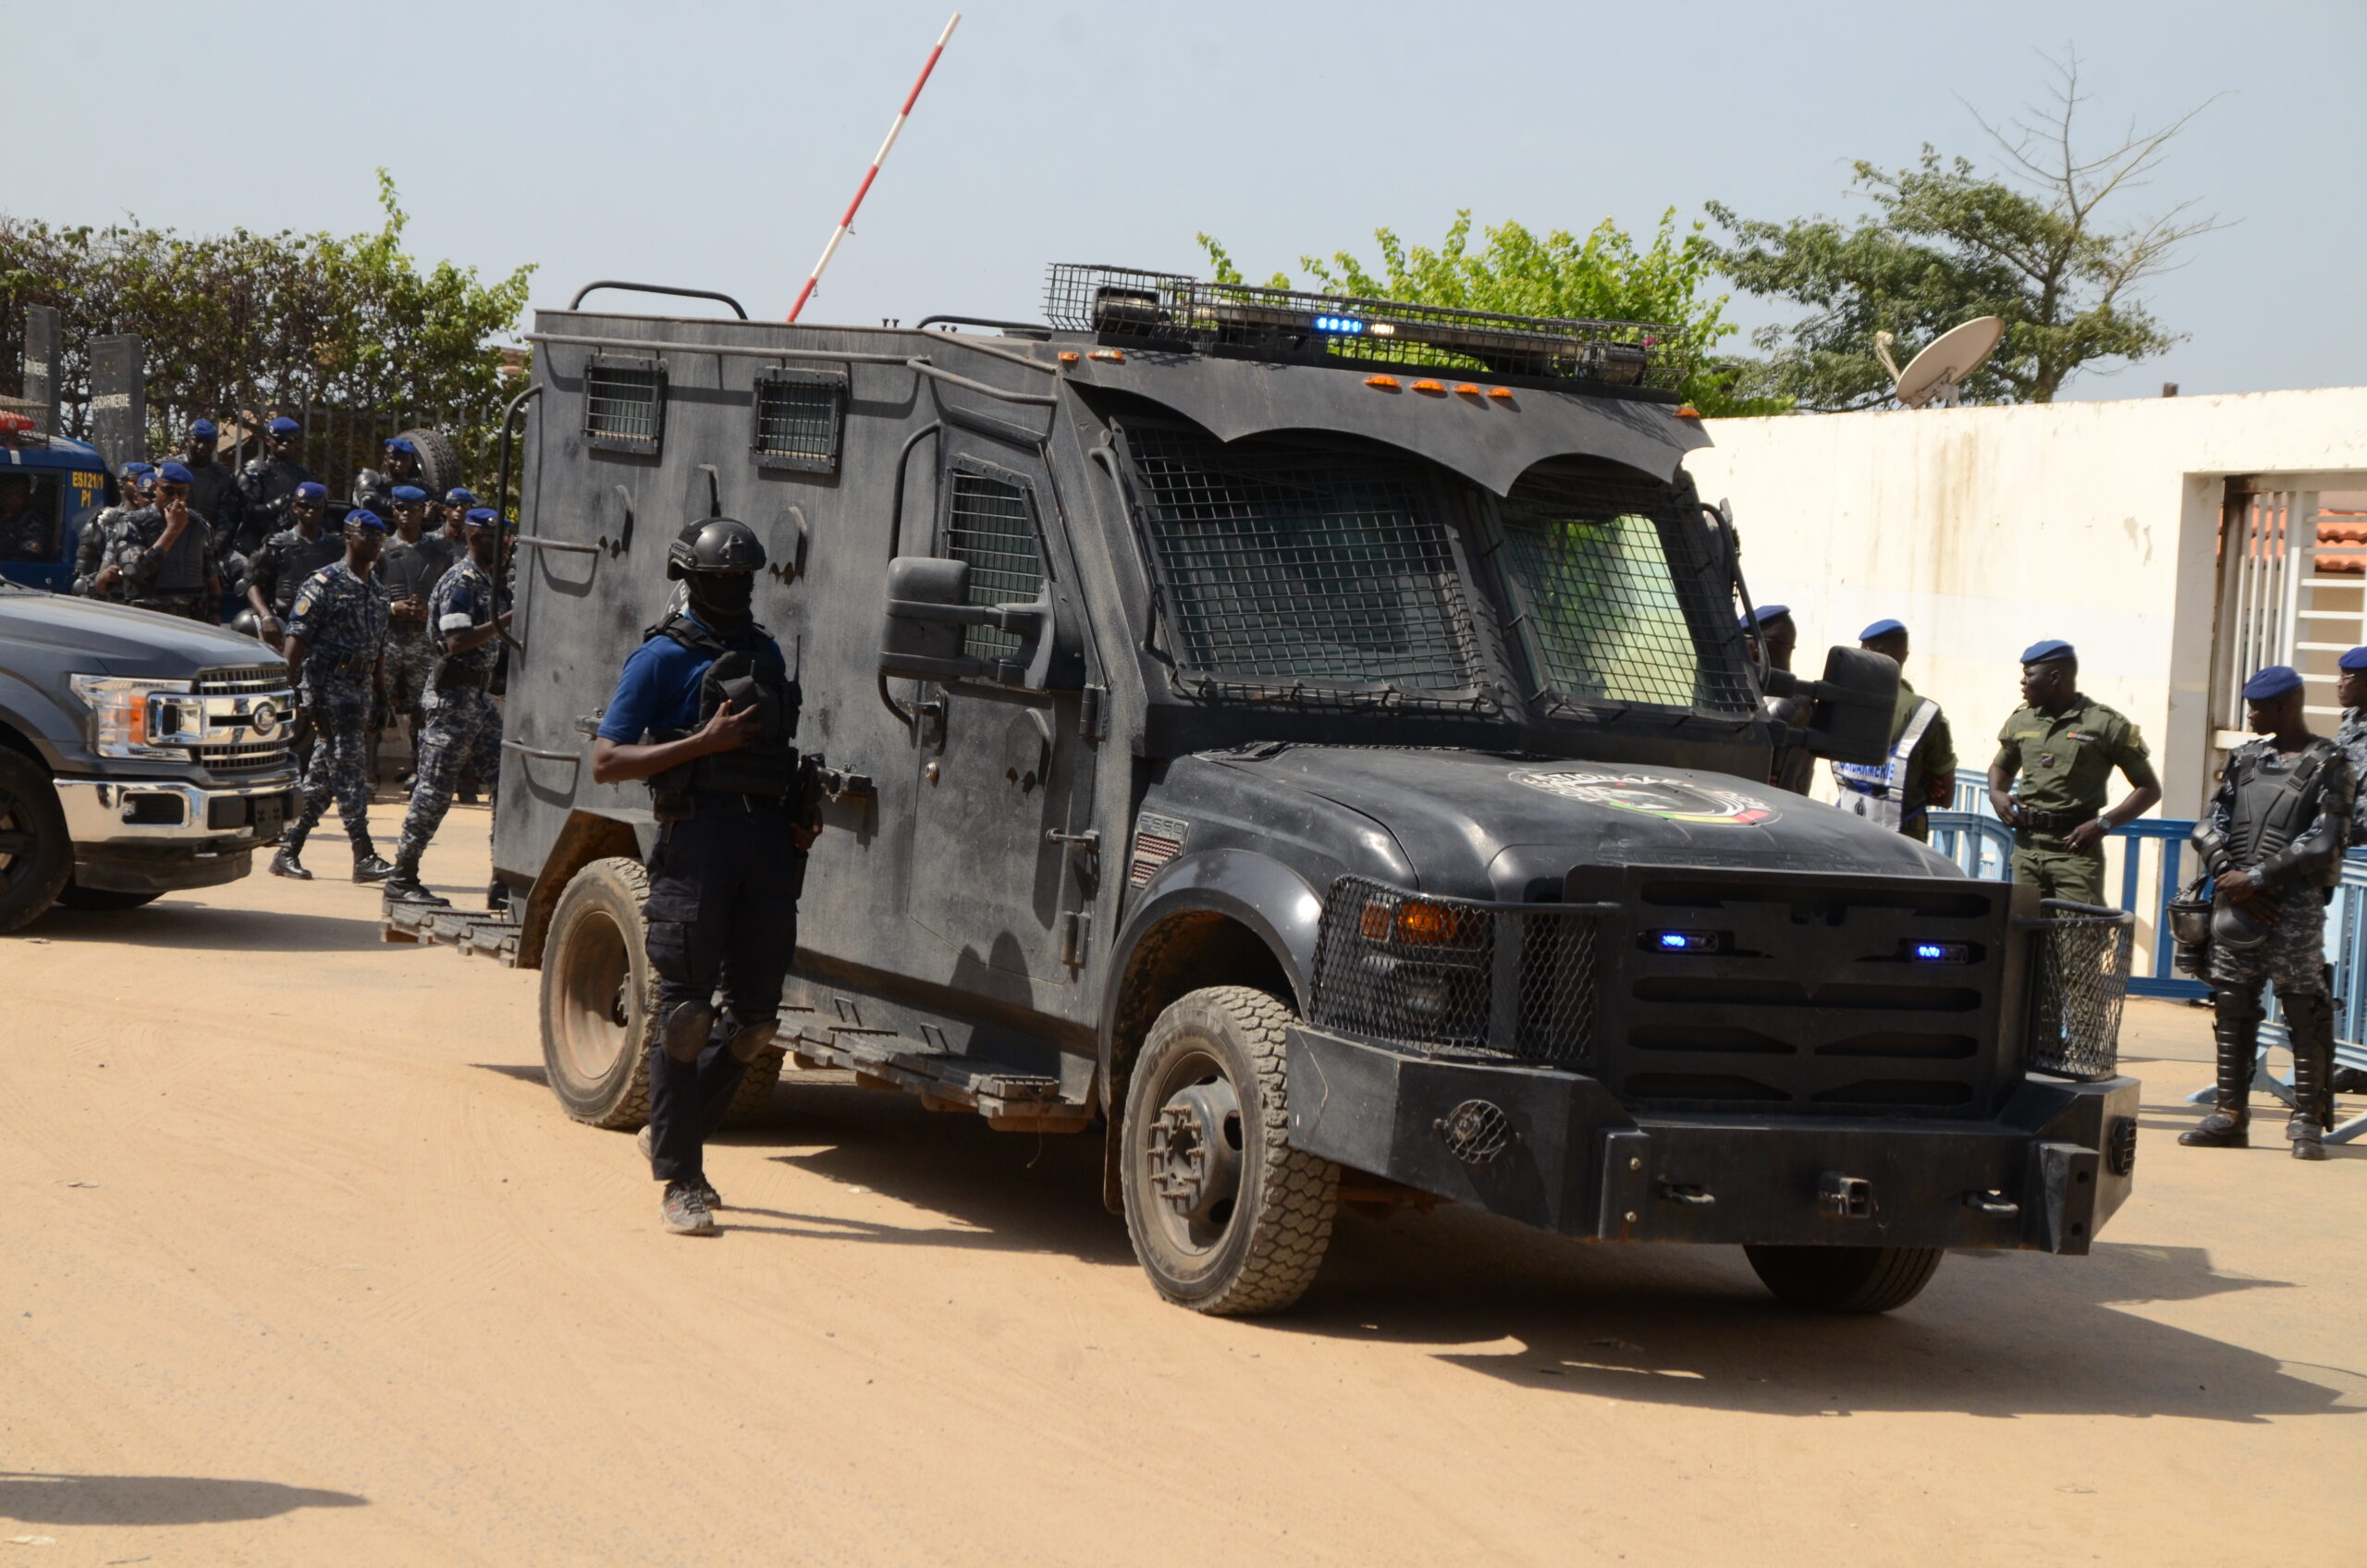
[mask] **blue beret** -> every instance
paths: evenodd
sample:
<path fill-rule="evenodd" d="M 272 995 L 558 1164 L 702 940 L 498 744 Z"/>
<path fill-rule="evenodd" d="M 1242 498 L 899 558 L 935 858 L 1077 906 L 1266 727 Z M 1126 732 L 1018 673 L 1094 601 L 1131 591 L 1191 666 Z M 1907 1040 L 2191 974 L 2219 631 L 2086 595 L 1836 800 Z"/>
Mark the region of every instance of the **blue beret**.
<path fill-rule="evenodd" d="M 159 466 L 156 471 L 159 480 L 166 483 L 190 484 L 193 482 L 191 471 L 178 461 L 168 460 Z"/>
<path fill-rule="evenodd" d="M 417 455 L 417 449 L 414 444 L 405 437 L 398 436 L 387 439 L 384 445 L 386 450 L 399 451 Z"/>
<path fill-rule="evenodd" d="M 342 521 L 348 525 L 359 525 L 386 532 L 386 524 L 373 512 L 364 508 L 355 508 L 348 512 Z"/>
<path fill-rule="evenodd" d="M 2353 647 L 2339 656 L 2337 664 L 2340 668 L 2347 670 L 2367 669 L 2367 646 Z"/>
<path fill-rule="evenodd" d="M 308 481 L 300 484 L 293 493 L 293 498 L 299 501 L 322 501 L 326 499 L 325 485 L 318 482 Z"/>
<path fill-rule="evenodd" d="M 213 421 L 200 417 L 192 423 L 189 430 L 192 436 L 206 439 L 215 438 L 218 435 L 218 429 Z"/>
<path fill-rule="evenodd" d="M 2057 639 L 2049 639 L 2032 644 L 2020 655 L 2020 662 L 2024 664 L 2076 659 L 2076 650 L 2068 642 Z"/>
<path fill-rule="evenodd" d="M 273 435 L 291 435 L 299 433 L 301 427 L 296 420 L 284 415 L 273 418 L 266 426 L 267 432 Z"/>
<path fill-rule="evenodd" d="M 1746 631 L 1764 626 L 1772 620 L 1789 616 L 1791 610 L 1787 605 L 1772 604 L 1755 606 L 1752 615 L 1743 618 L 1738 624 Z"/>
<path fill-rule="evenodd" d="M 118 478 L 133 479 L 153 472 L 153 466 L 143 461 L 128 461 L 122 465 L 118 472 Z"/>
<path fill-rule="evenodd" d="M 448 491 L 444 498 L 447 504 L 460 505 L 464 507 L 475 507 L 479 499 L 469 490 L 464 487 L 455 486 Z"/>
<path fill-rule="evenodd" d="M 1903 622 L 1895 619 L 1885 619 L 1878 620 L 1865 628 L 1859 634 L 1859 641 L 1864 642 L 1889 635 L 1906 632 L 1907 629 Z"/>
<path fill-rule="evenodd" d="M 478 507 L 468 509 L 464 515 L 464 525 L 475 527 L 496 527 L 499 519 L 493 508 Z"/>
<path fill-rule="evenodd" d="M 416 486 L 404 484 L 394 486 L 391 491 L 391 496 L 397 503 L 411 504 L 423 503 L 427 498 L 426 491 Z"/>
<path fill-rule="evenodd" d="M 2304 684 L 2303 678 L 2293 667 L 2279 665 L 2263 668 L 2247 680 L 2242 689 L 2242 696 L 2249 701 L 2267 701 L 2300 690 Z"/>

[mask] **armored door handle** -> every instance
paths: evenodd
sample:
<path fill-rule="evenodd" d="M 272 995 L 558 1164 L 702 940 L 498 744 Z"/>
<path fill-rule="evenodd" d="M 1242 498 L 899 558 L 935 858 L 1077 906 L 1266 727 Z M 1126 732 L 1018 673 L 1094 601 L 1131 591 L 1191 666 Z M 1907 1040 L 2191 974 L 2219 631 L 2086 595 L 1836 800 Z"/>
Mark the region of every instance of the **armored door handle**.
<path fill-rule="evenodd" d="M 1098 851 L 1099 836 L 1098 830 L 1088 830 L 1083 833 L 1072 834 L 1054 829 L 1047 831 L 1046 841 L 1052 844 L 1082 846 Z"/>
<path fill-rule="evenodd" d="M 1662 1183 L 1661 1194 L 1665 1200 L 1689 1207 L 1714 1207 L 1716 1200 L 1714 1194 L 1696 1184 Z"/>

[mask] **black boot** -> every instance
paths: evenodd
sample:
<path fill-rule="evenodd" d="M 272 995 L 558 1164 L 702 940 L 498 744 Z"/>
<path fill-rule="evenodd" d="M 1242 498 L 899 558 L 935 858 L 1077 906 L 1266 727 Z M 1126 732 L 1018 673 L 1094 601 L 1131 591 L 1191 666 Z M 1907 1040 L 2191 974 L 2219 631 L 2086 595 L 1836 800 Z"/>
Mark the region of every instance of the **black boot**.
<path fill-rule="evenodd" d="M 299 857 L 299 850 L 297 846 L 283 845 L 276 853 L 268 866 L 269 875 L 300 880 L 313 880 L 313 873 L 301 865 Z"/>
<path fill-rule="evenodd" d="M 2287 1131 L 2294 1158 L 2313 1160 L 2324 1159 L 2323 1133 L 2331 1120 L 2332 1009 L 2330 998 L 2321 992 L 2282 998 L 2294 1064 L 2294 1108 Z"/>
<path fill-rule="evenodd" d="M 2258 1029 L 2263 1018 L 2260 982 L 2247 986 L 2222 986 L 2213 996 L 2217 1064 L 2217 1083 L 2214 1109 L 2196 1127 L 2179 1135 L 2181 1145 L 2201 1147 L 2248 1147 L 2249 1096 L 2255 1067 Z"/>
<path fill-rule="evenodd" d="M 383 890 L 386 900 L 450 907 L 450 901 L 435 894 L 418 880 L 417 860 L 399 853 L 393 868 L 383 883 Z"/>
<path fill-rule="evenodd" d="M 359 885 L 383 881 L 392 874 L 394 867 L 376 854 L 374 847 L 365 842 L 354 846 L 354 860 L 351 880 Z"/>

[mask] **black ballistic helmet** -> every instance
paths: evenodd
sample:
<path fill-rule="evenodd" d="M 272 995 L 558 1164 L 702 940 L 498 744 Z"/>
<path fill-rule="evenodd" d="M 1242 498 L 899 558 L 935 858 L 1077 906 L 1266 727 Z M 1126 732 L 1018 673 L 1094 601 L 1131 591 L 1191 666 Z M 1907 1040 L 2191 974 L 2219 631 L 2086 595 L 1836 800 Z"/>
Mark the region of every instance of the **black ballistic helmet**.
<path fill-rule="evenodd" d="M 692 576 L 737 572 L 754 572 L 767 565 L 766 548 L 754 531 L 742 522 L 726 518 L 711 518 L 686 528 L 668 548 L 667 577 L 673 581 Z"/>
<path fill-rule="evenodd" d="M 229 622 L 229 629 L 233 631 L 259 641 L 263 639 L 261 617 L 250 606 L 240 610 Z"/>

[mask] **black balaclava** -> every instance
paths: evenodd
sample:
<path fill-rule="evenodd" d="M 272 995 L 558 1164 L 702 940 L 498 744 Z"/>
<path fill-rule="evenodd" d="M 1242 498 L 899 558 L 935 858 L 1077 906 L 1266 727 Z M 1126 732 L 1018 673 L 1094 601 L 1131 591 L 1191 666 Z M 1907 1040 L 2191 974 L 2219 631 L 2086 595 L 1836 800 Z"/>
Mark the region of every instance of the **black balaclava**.
<path fill-rule="evenodd" d="M 752 611 L 754 574 L 742 572 L 723 573 L 698 572 L 686 575 L 687 599 L 694 613 L 714 631 L 727 636 L 746 635 L 753 628 Z"/>

